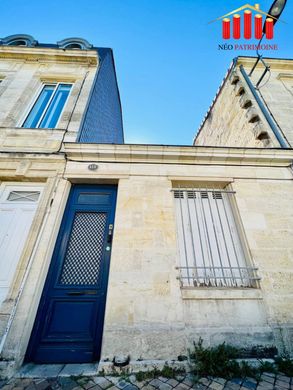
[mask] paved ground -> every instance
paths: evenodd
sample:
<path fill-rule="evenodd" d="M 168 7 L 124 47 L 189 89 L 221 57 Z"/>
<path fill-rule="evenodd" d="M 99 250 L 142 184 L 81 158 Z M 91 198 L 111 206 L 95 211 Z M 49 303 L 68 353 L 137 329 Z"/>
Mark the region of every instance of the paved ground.
<path fill-rule="evenodd" d="M 25 372 L 20 373 L 18 378 L 14 378 L 8 381 L 0 382 L 0 388 L 3 390 L 24 390 L 57 390 L 61 389 L 68 390 L 80 390 L 84 389 L 97 390 L 135 390 L 139 389 L 148 390 L 153 390 L 157 389 L 162 390 L 182 390 L 197 389 L 202 390 L 206 389 L 217 390 L 272 390 L 276 389 L 285 390 L 293 390 L 293 379 L 283 375 L 279 374 L 264 373 L 259 382 L 251 378 L 241 379 L 235 379 L 228 381 L 221 378 L 201 378 L 196 384 L 190 375 L 179 375 L 172 379 L 161 377 L 144 381 L 138 381 L 135 375 L 130 375 L 129 377 L 109 376 L 69 376 L 70 369 L 67 369 L 67 373 L 54 377 L 44 378 L 23 377 L 29 375 Z M 56 372 L 61 370 L 59 365 L 56 365 L 51 369 Z M 36 375 L 31 373 L 31 376 Z"/>

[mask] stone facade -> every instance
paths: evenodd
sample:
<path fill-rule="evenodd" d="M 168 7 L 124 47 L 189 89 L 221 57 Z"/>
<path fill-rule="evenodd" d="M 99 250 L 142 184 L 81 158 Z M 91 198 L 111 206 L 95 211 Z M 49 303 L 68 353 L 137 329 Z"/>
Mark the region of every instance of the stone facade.
<path fill-rule="evenodd" d="M 66 137 L 67 141 L 75 141 L 86 105 L 98 64 L 98 58 L 96 50 L 80 51 L 70 50 L 65 53 L 61 49 L 27 48 L 22 48 L 10 46 L 0 46 L 0 77 L 2 81 L 0 85 L 0 102 L 1 106 L 0 119 L 0 126 L 5 129 L 6 134 L 4 146 L 11 144 L 14 150 L 18 142 L 23 148 L 24 141 L 16 135 L 15 128 L 20 127 L 28 112 L 29 107 L 38 94 L 43 83 L 62 82 L 69 82 L 74 84 L 65 110 L 58 124 L 58 131 L 53 133 L 57 140 L 62 139 L 63 133 L 66 129 Z M 27 139 L 32 138 L 32 144 L 28 143 L 28 148 L 34 148 L 33 141 L 42 148 L 50 144 L 50 135 L 52 138 L 52 132 L 35 130 L 25 135 Z M 21 130 L 22 135 L 29 130 Z M 51 151 L 58 150 L 58 142 L 57 147 Z M 17 139 L 11 140 L 13 136 Z M 43 152 L 47 152 L 46 147 Z"/>
<path fill-rule="evenodd" d="M 83 145 L 66 144 L 65 149 L 71 161 L 67 166 L 65 174 L 68 180 L 78 181 L 82 179 L 89 163 L 95 161 L 99 164 L 98 173 L 92 175 L 96 180 L 119 179 L 115 229 L 108 293 L 103 348 L 103 357 L 110 360 L 116 355 L 130 355 L 134 359 L 168 359 L 186 353 L 188 347 L 201 336 L 210 344 L 216 344 L 225 340 L 237 345 L 277 344 L 281 349 L 284 342 L 292 353 L 292 265 L 292 237 L 293 229 L 291 209 L 292 195 L 292 172 L 289 167 L 293 151 L 271 152 L 267 150 L 192 148 L 129 146 L 94 146 L 86 151 Z M 229 183 L 236 192 L 235 197 L 240 220 L 243 224 L 252 263 L 258 267 L 261 278 L 260 289 L 223 289 L 203 288 L 187 290 L 180 288 L 176 267 L 179 263 L 178 247 L 176 241 L 176 224 L 173 199 L 171 192 L 172 186 L 179 182 L 196 186 L 209 183 L 218 184 L 222 182 Z"/>
<path fill-rule="evenodd" d="M 58 215 L 64 211 L 60 206 L 60 202 L 66 194 L 66 182 L 62 179 L 65 166 L 65 157 L 62 151 L 62 141 L 66 139 L 72 141 L 76 140 L 80 125 L 99 63 L 98 55 L 96 50 L 79 51 L 73 50 L 66 51 L 57 48 L 0 46 L 0 128 L 0 182 L 1 188 L 7 184 L 12 184 L 21 188 L 29 185 L 32 189 L 37 186 L 43 189 L 41 198 L 18 262 L 5 299 L 0 308 L 1 357 L 5 360 L 10 359 L 11 355 L 3 350 L 9 345 L 8 331 L 14 328 L 14 340 L 19 344 L 19 335 L 25 330 L 24 323 L 30 317 L 32 326 L 38 302 L 34 308 L 29 294 L 22 302 L 27 283 L 42 282 L 38 289 L 42 291 L 44 280 L 38 280 L 38 273 L 34 273 L 34 267 L 39 264 L 40 269 L 48 267 L 58 231 Z M 73 87 L 66 106 L 59 121 L 57 129 L 31 129 L 21 128 L 22 123 L 27 115 L 32 102 L 38 95 L 44 83 L 56 83 L 67 82 L 72 83 Z M 0 366 L 0 372 L 4 371 L 8 376 L 13 363 L 2 362 Z M 15 351 L 11 360 L 17 359 L 20 353 L 25 353 L 26 347 L 20 345 Z M 40 252 L 35 250 L 41 233 L 43 238 Z M 31 310 L 35 311 L 27 317 Z M 48 255 L 47 265 L 45 260 Z"/>
<path fill-rule="evenodd" d="M 105 184 L 116 184 L 118 188 L 113 245 L 109 279 L 101 361 L 111 361 L 116 356 L 130 356 L 132 360 L 172 360 L 183 354 L 201 336 L 209 346 L 224 341 L 240 346 L 274 345 L 293 354 L 293 331 L 292 274 L 293 265 L 292 170 L 293 150 L 262 148 L 266 145 L 278 146 L 260 113 L 258 125 L 264 126 L 270 137 L 265 144 L 262 137 L 254 145 L 253 130 L 256 122 L 249 123 L 244 116 L 231 118 L 231 124 L 239 131 L 249 127 L 250 141 L 244 141 L 257 148 L 225 147 L 192 146 L 188 147 L 84 143 L 76 142 L 76 137 L 87 102 L 99 60 L 96 51 L 69 50 L 65 52 L 57 48 L 2 47 L 0 49 L 0 76 L 5 77 L 0 85 L 1 124 L 0 167 L 1 182 L 34 183 L 42 185 L 44 189 L 6 298 L 0 309 L 1 362 L 0 369 L 6 375 L 11 375 L 23 362 L 70 190 L 76 183 Z M 179 253 L 174 200 L 172 188 L 180 186 L 229 188 L 235 192 L 233 206 L 236 222 L 246 250 L 248 263 L 258 268 L 260 279 L 257 288 L 202 287 L 198 288 L 183 288 L 178 279 Z M 42 80 L 65 80 L 74 82 L 73 89 L 57 129 L 24 129 L 18 127 Z M 229 79 L 222 90 L 233 97 L 237 83 Z M 252 107 L 242 108 L 237 106 L 237 110 L 246 112 Z M 93 171 L 88 168 L 92 164 L 97 164 L 97 169 Z M 219 112 L 213 116 L 220 122 Z M 241 97 L 233 98 L 237 105 Z"/>
<path fill-rule="evenodd" d="M 281 147 L 251 91 L 240 70 L 241 65 L 248 74 L 256 60 L 255 58 L 239 57 L 230 68 L 219 90 L 213 103 L 208 111 L 204 120 L 199 129 L 194 142 L 195 145 L 259 147 Z M 281 135 L 290 148 L 293 144 L 293 133 L 291 124 L 293 119 L 292 104 L 293 64 L 293 60 L 265 59 L 266 63 L 270 66 L 270 71 L 261 83 L 257 92 L 259 96 L 263 101 L 269 114 L 276 125 Z M 252 74 L 251 81 L 255 86 L 265 68 L 261 62 Z"/>
<path fill-rule="evenodd" d="M 185 353 L 195 340 L 202 336 L 206 343 L 213 345 L 223 341 L 242 346 L 263 345 L 275 345 L 292 353 L 293 310 L 292 303 L 292 236 L 293 228 L 291 211 L 292 197 L 292 172 L 289 166 L 293 158 L 292 150 L 278 152 L 261 149 L 221 149 L 185 147 L 86 145 L 65 142 L 64 148 L 68 161 L 64 175 L 54 186 L 55 199 L 52 204 L 43 230 L 39 230 L 33 261 L 3 352 L 5 357 L 21 362 L 24 355 L 69 191 L 71 183 L 118 183 L 118 198 L 116 210 L 115 228 L 107 302 L 102 359 L 112 359 L 117 355 L 130 355 L 132 359 L 158 359 L 169 360 Z M 252 263 L 257 267 L 261 280 L 259 289 L 200 288 L 181 289 L 176 268 L 179 264 L 178 246 L 176 240 L 176 222 L 171 187 L 180 182 L 193 185 L 229 183 L 236 192 L 235 198 L 239 221 L 243 225 Z M 98 164 L 98 172 L 90 172 L 87 166 L 92 163 Z M 38 209 L 38 219 L 44 221 L 45 207 Z M 17 295 L 17 283 L 11 293 Z M 47 203 L 52 195 L 49 191 L 46 196 Z"/>

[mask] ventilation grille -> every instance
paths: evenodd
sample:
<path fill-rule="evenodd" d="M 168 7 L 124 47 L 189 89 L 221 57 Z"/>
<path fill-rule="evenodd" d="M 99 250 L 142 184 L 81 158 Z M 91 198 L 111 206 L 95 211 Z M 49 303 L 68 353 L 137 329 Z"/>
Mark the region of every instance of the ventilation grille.
<path fill-rule="evenodd" d="M 187 196 L 189 199 L 193 199 L 196 198 L 196 192 L 192 191 L 187 191 Z"/>
<path fill-rule="evenodd" d="M 207 191 L 201 190 L 203 191 L 197 190 L 191 190 L 182 189 L 178 190 L 173 190 L 175 199 L 182 199 L 185 197 L 187 197 L 189 199 L 195 199 L 200 197 L 202 199 L 208 199 L 209 197 L 208 192 L 211 192 L 212 194 L 212 198 L 217 200 L 218 199 L 223 199 L 222 192 L 220 191 Z"/>
<path fill-rule="evenodd" d="M 214 192 L 212 193 L 213 199 L 222 199 L 222 193 L 220 192 Z"/>
<path fill-rule="evenodd" d="M 181 199 L 179 198 L 183 199 L 184 197 L 183 191 L 179 190 L 174 190 L 174 198 L 177 199 Z"/>
<path fill-rule="evenodd" d="M 40 194 L 40 192 L 38 191 L 11 191 L 8 196 L 7 200 L 13 202 L 37 202 L 39 198 Z"/>

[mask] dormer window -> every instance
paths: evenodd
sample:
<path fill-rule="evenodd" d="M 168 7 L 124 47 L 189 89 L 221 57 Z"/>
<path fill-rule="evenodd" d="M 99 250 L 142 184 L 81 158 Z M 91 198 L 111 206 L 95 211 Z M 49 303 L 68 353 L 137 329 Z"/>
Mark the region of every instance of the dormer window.
<path fill-rule="evenodd" d="M 83 46 L 81 44 L 77 43 L 71 43 L 73 44 L 69 44 L 64 47 L 66 49 L 77 49 L 82 50 L 83 48 Z"/>
<path fill-rule="evenodd" d="M 91 44 L 86 40 L 82 38 L 78 38 L 76 37 L 74 38 L 69 38 L 62 40 L 58 42 L 57 43 L 58 46 L 63 49 L 83 50 L 88 50 L 92 48 L 94 46 Z"/>
<path fill-rule="evenodd" d="M 1 39 L 0 40 L 0 44 L 11 46 L 15 46 L 32 47 L 36 46 L 38 43 L 32 36 L 25 34 L 14 34 Z"/>
<path fill-rule="evenodd" d="M 14 40 L 10 42 L 7 44 L 10 46 L 26 46 L 28 45 L 27 41 L 23 40 Z"/>

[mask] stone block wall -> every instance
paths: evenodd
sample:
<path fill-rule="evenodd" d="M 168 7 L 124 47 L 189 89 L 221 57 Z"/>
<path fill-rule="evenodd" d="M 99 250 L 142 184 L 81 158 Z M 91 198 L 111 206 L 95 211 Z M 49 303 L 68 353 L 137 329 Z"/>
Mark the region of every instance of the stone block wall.
<path fill-rule="evenodd" d="M 235 180 L 232 186 L 236 193 L 236 200 L 254 265 L 258 266 L 261 279 L 261 290 L 242 291 L 242 295 L 235 289 L 196 289 L 190 292 L 188 296 L 182 291 L 178 279 L 178 272 L 175 268 L 179 263 L 178 251 L 176 241 L 176 224 L 173 201 L 171 191 L 172 183 L 163 177 L 154 177 L 148 178 L 135 176 L 119 182 L 119 192 L 116 215 L 115 236 L 110 276 L 105 327 L 103 357 L 111 360 L 114 355 L 130 355 L 134 359 L 176 359 L 178 355 L 187 353 L 188 348 L 201 337 L 209 344 L 213 345 L 225 341 L 239 346 L 266 345 L 275 345 L 274 328 L 278 326 L 292 332 L 292 319 L 293 305 L 290 298 L 292 294 L 292 241 L 293 233 L 292 216 L 288 215 L 289 205 L 292 200 L 292 185 L 289 181 L 281 184 L 269 180 L 248 180 L 244 178 Z M 280 206 L 276 198 L 283 192 L 287 193 L 286 205 Z"/>
<path fill-rule="evenodd" d="M 282 134 L 285 138 L 290 146 L 293 147 L 293 128 L 292 124 L 293 120 L 293 72 L 291 68 L 287 69 L 272 67 L 269 81 L 260 88 L 260 92 L 262 97 L 280 129 Z M 256 81 L 258 76 L 259 78 L 261 73 L 259 69 L 253 77 Z"/>
<path fill-rule="evenodd" d="M 188 164 L 184 164 L 140 164 L 99 163 L 99 176 L 104 178 L 111 172 L 122 176 L 119 181 L 113 247 L 107 301 L 102 358 L 112 360 L 115 355 L 131 355 L 131 359 L 176 359 L 178 355 L 185 354 L 193 342 L 203 337 L 206 344 L 214 345 L 224 341 L 240 346 L 265 345 L 276 345 L 281 352 L 285 345 L 288 351 L 292 353 L 293 308 L 292 299 L 293 229 L 291 208 L 292 200 L 292 173 L 288 168 L 246 166 L 243 160 L 240 166 L 229 166 L 228 161 L 225 166 Z M 180 264 L 177 243 L 175 209 L 172 194 L 173 179 L 194 185 L 201 183 L 200 176 L 205 180 L 208 176 L 211 182 L 217 183 L 217 178 L 232 180 L 231 187 L 236 191 L 235 198 L 236 206 L 247 243 L 251 264 L 256 266 L 261 280 L 259 289 L 199 288 L 184 291 L 180 286 L 176 267 Z M 66 173 L 81 175 L 82 163 L 72 162 Z"/>
<path fill-rule="evenodd" d="M 247 147 L 255 147 L 259 148 L 270 147 L 280 147 L 280 145 L 247 85 L 239 70 L 239 66 L 243 65 L 247 73 L 249 73 L 256 59 L 240 57 L 237 62 L 235 68 L 231 69 L 206 116 L 198 131 L 193 144 L 198 145 L 226 146 Z M 292 105 L 293 93 L 293 60 L 278 60 L 271 59 L 266 61 L 270 68 L 270 73 L 267 74 L 259 86 L 258 94 L 260 96 L 276 124 L 281 134 L 287 141 L 289 145 L 293 145 L 293 132 L 291 124 L 293 117 Z M 253 84 L 256 85 L 264 70 L 264 66 L 260 63 L 254 72 L 251 78 Z"/>
<path fill-rule="evenodd" d="M 95 50 L 84 52 L 79 52 L 80 57 L 69 55 L 64 55 L 61 50 L 53 49 L 35 49 L 24 48 L 22 53 L 17 52 L 18 48 L 1 46 L 0 51 L 0 104 L 1 108 L 0 115 L 0 127 L 9 129 L 14 128 L 21 128 L 22 124 L 29 112 L 30 108 L 40 92 L 43 83 L 47 83 L 68 82 L 73 84 L 67 103 L 59 121 L 57 130 L 67 130 L 66 139 L 69 141 L 75 141 L 80 124 L 87 102 L 97 68 L 98 62 L 97 53 Z"/>
<path fill-rule="evenodd" d="M 48 182 L 43 206 L 38 210 L 33 238 L 29 240 L 10 291 L 1 319 L 4 330 L 29 259 L 32 259 L 31 268 L 20 298 L 12 325 L 7 336 L 2 356 L 15 362 L 15 368 L 21 364 L 25 354 L 64 210 L 72 183 L 118 183 L 118 193 L 108 289 L 102 353 L 102 359 L 112 359 L 117 355 L 130 355 L 132 359 L 151 359 L 172 360 L 185 353 L 201 336 L 207 344 L 214 345 L 224 341 L 240 346 L 267 345 L 277 345 L 280 351 L 285 349 L 292 353 L 293 310 L 292 301 L 293 250 L 292 187 L 292 170 L 288 167 L 293 158 L 292 151 L 232 149 L 225 148 L 181 147 L 82 144 L 70 143 L 63 146 L 69 159 L 67 163 L 60 156 L 40 157 L 25 156 L 29 163 L 27 170 L 22 172 L 22 180 L 40 180 Z M 258 267 L 258 273 L 261 278 L 259 288 L 200 288 L 182 289 L 178 280 L 179 272 L 176 268 L 180 263 L 177 238 L 175 208 L 172 187 L 181 183 L 185 185 L 201 186 L 208 183 L 217 186 L 227 182 L 235 192 L 235 212 L 239 227 L 243 231 L 249 255 L 248 262 Z M 19 157 L 8 163 L 3 153 L 1 177 L 16 177 L 17 166 L 23 162 Z M 99 164 L 96 171 L 88 171 L 88 165 L 93 162 Z"/>

